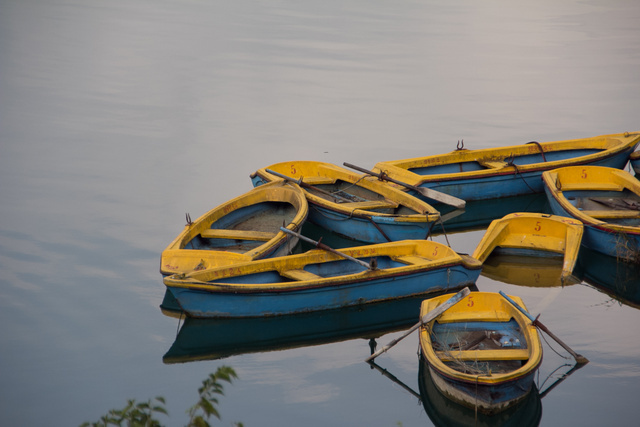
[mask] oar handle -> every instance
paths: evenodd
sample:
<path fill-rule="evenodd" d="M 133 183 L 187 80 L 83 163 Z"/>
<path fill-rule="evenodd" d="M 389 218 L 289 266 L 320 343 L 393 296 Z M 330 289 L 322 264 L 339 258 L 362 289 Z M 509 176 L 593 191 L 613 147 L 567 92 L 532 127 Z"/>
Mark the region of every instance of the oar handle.
<path fill-rule="evenodd" d="M 582 355 L 578 354 L 574 351 L 554 334 L 543 324 L 538 320 L 539 316 L 535 318 L 531 315 L 512 299 L 503 292 L 499 290 L 499 294 L 507 300 L 511 304 L 525 315 L 530 319 L 533 325 L 537 327 L 548 335 L 553 339 L 560 345 L 568 352 L 572 355 L 578 364 L 584 364 L 588 363 L 588 359 Z"/>
<path fill-rule="evenodd" d="M 312 244 L 318 248 L 333 253 L 346 259 L 354 262 L 370 270 L 376 270 L 375 266 L 336 250 L 318 241 L 311 239 L 296 232 L 280 226 L 280 230 Z"/>
<path fill-rule="evenodd" d="M 369 170 L 363 168 L 349 163 L 344 161 L 343 165 L 353 169 L 379 178 L 391 182 L 404 186 L 415 191 L 419 191 L 417 187 L 413 185 L 396 180 L 388 176 L 387 174 L 379 173 Z"/>

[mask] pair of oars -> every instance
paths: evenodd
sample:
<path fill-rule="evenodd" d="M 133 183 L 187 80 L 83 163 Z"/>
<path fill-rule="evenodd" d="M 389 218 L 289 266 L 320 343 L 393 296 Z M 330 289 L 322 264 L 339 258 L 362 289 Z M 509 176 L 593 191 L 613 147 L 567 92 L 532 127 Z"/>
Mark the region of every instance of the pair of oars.
<path fill-rule="evenodd" d="M 470 292 L 468 288 L 464 288 L 445 302 L 423 316 L 418 323 L 413 326 L 402 335 L 368 357 L 365 361 L 370 362 L 383 353 L 387 351 L 420 327 L 430 322 L 442 314 L 448 309 L 467 296 Z M 535 318 L 528 313 L 525 309 L 521 307 L 512 299 L 501 291 L 500 295 L 506 299 L 511 304 L 531 320 L 533 325 L 546 333 L 552 338 L 574 357 L 578 365 L 585 364 L 589 362 L 587 358 L 578 354 L 562 341 L 537 319 L 539 316 Z"/>
<path fill-rule="evenodd" d="M 419 187 L 396 180 L 383 173 L 378 173 L 350 164 L 345 162 L 344 165 L 348 167 L 393 183 L 403 186 L 420 194 L 427 198 L 455 207 L 462 210 L 466 205 L 465 201 L 450 195 L 425 187 Z M 298 180 L 270 169 L 265 169 L 268 173 L 297 184 L 303 187 L 303 188 L 312 189 L 321 193 L 337 199 L 341 199 L 350 202 L 350 200 L 333 193 L 321 189 L 312 185 L 303 182 L 302 177 Z"/>

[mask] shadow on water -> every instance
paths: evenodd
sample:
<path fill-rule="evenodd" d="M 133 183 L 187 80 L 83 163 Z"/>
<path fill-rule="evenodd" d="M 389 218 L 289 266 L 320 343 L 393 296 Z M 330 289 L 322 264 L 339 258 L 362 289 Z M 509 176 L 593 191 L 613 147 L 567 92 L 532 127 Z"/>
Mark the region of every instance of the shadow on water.
<path fill-rule="evenodd" d="M 226 319 L 205 319 L 185 318 L 173 344 L 164 356 L 163 361 L 168 364 L 204 360 L 219 359 L 240 354 L 281 350 L 329 343 L 360 338 L 373 340 L 385 334 L 403 330 L 414 324 L 419 316 L 420 304 L 424 299 L 443 294 L 441 292 L 400 299 L 388 302 L 370 304 L 342 309 L 328 310 L 297 315 L 256 318 Z M 179 312 L 163 309 L 164 314 L 180 318 Z M 375 346 L 375 341 L 370 341 L 370 346 Z"/>

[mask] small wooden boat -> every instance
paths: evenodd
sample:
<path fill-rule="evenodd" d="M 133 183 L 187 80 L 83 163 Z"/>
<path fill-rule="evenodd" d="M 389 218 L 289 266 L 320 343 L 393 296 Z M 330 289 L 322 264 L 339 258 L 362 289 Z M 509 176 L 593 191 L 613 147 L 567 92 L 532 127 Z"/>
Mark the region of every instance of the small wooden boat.
<path fill-rule="evenodd" d="M 378 243 L 428 237 L 433 224 L 440 218 L 439 212 L 430 205 L 393 186 L 384 183 L 372 177 L 351 172 L 341 167 L 326 163 L 310 161 L 294 161 L 275 164 L 257 171 L 250 176 L 255 187 L 279 178 L 275 174 L 297 180 L 304 190 L 309 204 L 309 221 L 335 233 L 361 242 Z"/>
<path fill-rule="evenodd" d="M 548 171 L 543 174 L 543 182 L 552 213 L 580 220 L 585 227 L 582 245 L 596 251 L 620 259 L 640 264 L 640 181 L 625 171 L 611 168 L 591 166 L 577 166 Z"/>
<path fill-rule="evenodd" d="M 497 251 L 504 253 L 532 256 L 560 256 L 564 257 L 562 272 L 562 278 L 567 279 L 571 276 L 577 260 L 583 233 L 583 226 L 581 222 L 574 219 L 552 215 L 536 213 L 513 213 L 491 223 L 482 239 L 476 248 L 472 256 L 484 263 L 491 254 Z"/>
<path fill-rule="evenodd" d="M 436 387 L 446 396 L 455 402 L 487 414 L 497 413 L 514 405 L 526 397 L 532 389 L 534 376 L 542 360 L 542 348 L 538 333 L 528 318 L 498 293 L 472 292 L 467 296 L 435 319 L 420 328 L 420 348 Z M 450 295 L 424 300 L 421 309 L 421 318 L 446 301 Z M 521 298 L 511 297 L 515 302 L 524 307 Z"/>
<path fill-rule="evenodd" d="M 337 308 L 390 300 L 430 292 L 436 292 L 459 288 L 475 283 L 482 266 L 477 260 L 465 255 L 460 255 L 447 246 L 428 240 L 404 241 L 341 249 L 342 256 L 329 251 L 315 249 L 303 253 L 193 272 L 186 275 L 175 275 L 163 278 L 165 285 L 170 289 L 182 310 L 192 317 L 252 317 L 284 315 Z"/>
<path fill-rule="evenodd" d="M 427 187 L 468 201 L 490 199 L 544 192 L 540 177 L 543 171 L 571 165 L 596 165 L 623 168 L 628 160 L 629 156 L 640 142 L 640 133 L 625 133 L 580 139 L 539 143 L 535 142 L 521 145 L 475 150 L 467 150 L 462 148 L 447 154 L 377 163 L 374 170 L 402 182 L 419 187 Z"/>
<path fill-rule="evenodd" d="M 640 151 L 636 151 L 630 154 L 629 160 L 631 164 L 632 169 L 633 169 L 636 175 L 640 175 Z"/>
<path fill-rule="evenodd" d="M 296 245 L 297 239 L 280 230 L 283 225 L 290 230 L 299 231 L 308 216 L 308 204 L 303 192 L 297 185 L 279 180 L 270 184 L 252 190 L 217 207 L 203 215 L 194 222 L 188 222 L 184 229 L 162 253 L 160 270 L 163 275 L 169 275 L 275 256 L 285 255 Z"/>

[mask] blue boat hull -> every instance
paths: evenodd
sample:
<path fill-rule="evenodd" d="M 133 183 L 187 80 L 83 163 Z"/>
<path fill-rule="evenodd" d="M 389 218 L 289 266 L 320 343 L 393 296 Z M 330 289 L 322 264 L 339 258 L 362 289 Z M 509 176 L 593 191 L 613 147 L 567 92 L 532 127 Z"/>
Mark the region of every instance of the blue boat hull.
<path fill-rule="evenodd" d="M 397 221 L 395 217 L 376 216 L 372 216 L 370 220 L 365 218 L 353 216 L 349 217 L 338 212 L 332 211 L 310 203 L 308 220 L 326 230 L 329 230 L 341 236 L 354 240 L 367 243 L 385 243 L 389 241 L 397 241 L 419 239 L 424 239 L 428 237 L 430 229 L 434 224 L 434 222 L 409 222 Z"/>
<path fill-rule="evenodd" d="M 368 279 L 364 277 L 336 286 L 331 284 L 319 287 L 286 291 L 276 291 L 255 293 L 209 292 L 203 290 L 173 287 L 169 288 L 183 311 L 192 317 L 206 318 L 221 317 L 254 317 L 284 315 L 353 306 L 402 298 L 430 292 L 438 292 L 455 289 L 474 284 L 479 276 L 481 268 L 470 269 L 460 264 L 453 265 L 424 270 L 402 275 L 388 276 L 384 278 Z"/>
<path fill-rule="evenodd" d="M 617 233 L 602 226 L 595 224 L 589 224 L 585 223 L 583 236 L 581 245 L 602 254 L 622 259 L 634 258 L 634 254 L 640 254 L 640 234 L 636 233 Z M 545 189 L 550 208 L 553 214 L 571 218 L 575 218 L 569 212 L 560 205 L 548 188 Z"/>
<path fill-rule="evenodd" d="M 544 192 L 544 188 L 541 178 L 542 173 L 547 169 L 541 169 L 534 171 L 522 173 L 512 170 L 505 172 L 497 172 L 491 175 L 474 178 L 443 180 L 435 182 L 424 182 L 420 187 L 430 188 L 467 201 L 482 200 L 531 194 Z M 634 147 L 627 150 L 588 164 L 595 166 L 605 166 L 620 169 L 625 166 Z M 415 196 L 428 200 L 414 192 L 409 192 Z M 532 161 L 542 161 L 541 157 Z M 450 173 L 457 172 L 453 169 Z M 576 165 L 581 164 L 576 161 Z"/>

